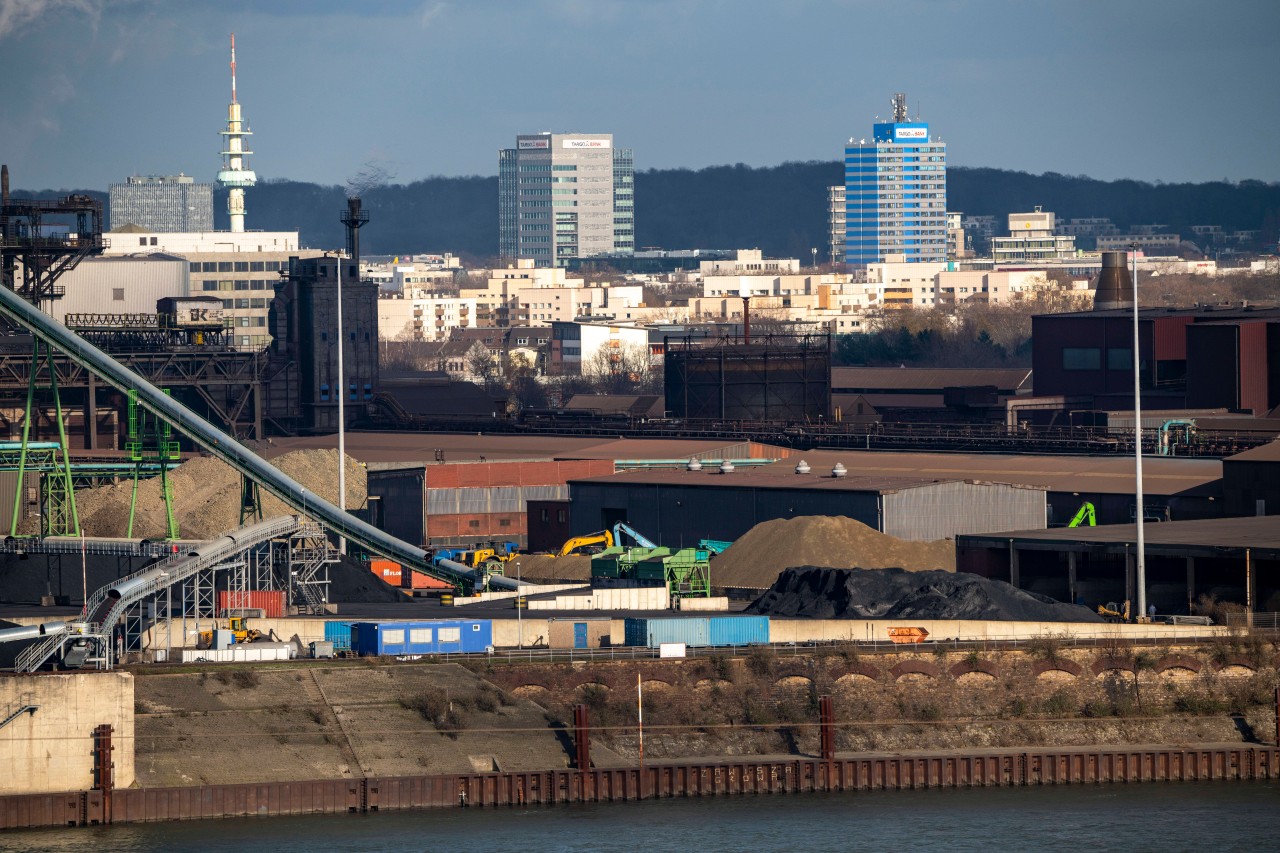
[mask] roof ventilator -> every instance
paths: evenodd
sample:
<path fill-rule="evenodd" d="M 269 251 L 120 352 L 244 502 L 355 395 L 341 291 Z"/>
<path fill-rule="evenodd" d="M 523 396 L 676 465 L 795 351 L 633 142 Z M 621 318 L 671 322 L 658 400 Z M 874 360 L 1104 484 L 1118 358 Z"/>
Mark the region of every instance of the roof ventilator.
<path fill-rule="evenodd" d="M 719 469 L 720 474 L 727 474 L 734 471 L 735 467 L 731 461 L 726 459 L 721 462 Z"/>
<path fill-rule="evenodd" d="M 807 462 L 801 459 L 795 468 L 795 473 L 801 475 L 810 474 L 811 469 Z"/>
<path fill-rule="evenodd" d="M 843 463 L 837 462 L 832 469 L 832 478 L 844 478 L 847 474 L 847 470 Z"/>
<path fill-rule="evenodd" d="M 686 466 L 687 471 L 696 472 L 701 470 L 702 466 L 700 462 L 697 458 L 690 458 L 690 459 Z"/>

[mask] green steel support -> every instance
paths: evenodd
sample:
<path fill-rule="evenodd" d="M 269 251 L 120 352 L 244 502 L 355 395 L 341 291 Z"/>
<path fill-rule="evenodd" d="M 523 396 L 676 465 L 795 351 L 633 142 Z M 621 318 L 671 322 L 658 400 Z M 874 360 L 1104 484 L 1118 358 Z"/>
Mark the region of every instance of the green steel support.
<path fill-rule="evenodd" d="M 48 470 L 49 464 L 56 473 L 53 481 L 41 480 L 41 535 L 79 535 L 80 530 L 75 501 L 70 459 L 66 451 L 67 442 L 59 391 L 51 347 L 47 347 L 43 362 L 48 367 L 59 437 L 55 450 L 50 446 L 41 448 L 41 456 L 47 455 L 47 462 L 39 467 Z M 40 340 L 33 343 L 32 364 L 29 376 L 13 506 L 9 534 L 16 537 L 24 504 L 23 495 L 31 447 L 30 436 L 31 426 L 37 415 L 35 395 L 36 381 L 42 362 Z"/>
<path fill-rule="evenodd" d="M 169 464 L 180 457 L 179 444 L 172 440 L 172 426 L 158 417 L 151 416 L 139 405 L 136 390 L 129 390 L 127 394 L 128 402 L 128 421 L 126 447 L 133 466 L 131 498 L 126 536 L 132 539 L 139 485 L 145 467 L 158 466 L 161 485 L 161 493 L 166 515 L 166 539 L 171 540 L 179 538 L 179 529 L 174 512 L 172 486 L 168 477 Z M 155 460 L 151 463 L 147 462 L 148 452 L 154 452 Z"/>

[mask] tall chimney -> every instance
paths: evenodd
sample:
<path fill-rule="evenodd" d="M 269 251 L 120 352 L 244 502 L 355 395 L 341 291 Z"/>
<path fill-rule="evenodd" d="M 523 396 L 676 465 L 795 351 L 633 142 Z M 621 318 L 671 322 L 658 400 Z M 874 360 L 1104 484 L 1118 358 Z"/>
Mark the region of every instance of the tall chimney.
<path fill-rule="evenodd" d="M 363 211 L 360 197 L 352 196 L 347 199 L 347 209 L 343 211 L 340 220 L 347 228 L 347 253 L 353 263 L 358 269 L 360 258 L 359 229 L 369 221 L 368 213 Z"/>
<path fill-rule="evenodd" d="M 1102 253 L 1102 266 L 1095 293 L 1094 310 L 1131 309 L 1134 305 L 1132 280 L 1129 272 L 1127 252 L 1112 251 Z"/>

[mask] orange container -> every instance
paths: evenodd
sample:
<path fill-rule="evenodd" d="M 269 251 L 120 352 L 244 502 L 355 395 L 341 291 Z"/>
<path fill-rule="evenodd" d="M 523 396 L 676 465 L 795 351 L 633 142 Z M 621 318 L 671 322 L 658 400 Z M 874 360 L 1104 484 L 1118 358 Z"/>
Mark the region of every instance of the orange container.
<path fill-rule="evenodd" d="M 929 635 L 929 632 L 922 627 L 891 627 L 887 629 L 889 639 L 893 642 L 903 644 L 923 642 Z"/>
<path fill-rule="evenodd" d="M 386 583 L 397 587 L 401 585 L 402 573 L 401 567 L 398 563 L 385 559 L 376 558 L 369 561 L 369 567 L 371 572 Z"/>
<path fill-rule="evenodd" d="M 220 590 L 217 594 L 217 608 L 220 616 L 225 616 L 227 611 L 251 609 L 261 609 L 265 618 L 283 618 L 284 612 L 285 592 L 278 590 L 254 590 L 241 592 L 237 591 Z"/>

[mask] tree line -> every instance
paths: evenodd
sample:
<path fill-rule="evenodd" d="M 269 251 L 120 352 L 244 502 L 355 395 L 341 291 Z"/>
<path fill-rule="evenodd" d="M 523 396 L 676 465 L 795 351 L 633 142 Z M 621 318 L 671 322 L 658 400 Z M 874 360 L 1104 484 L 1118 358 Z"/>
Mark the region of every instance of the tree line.
<path fill-rule="evenodd" d="M 651 169 L 635 175 L 636 247 L 689 248 L 761 248 L 767 256 L 808 259 L 814 247 L 824 259 L 828 254 L 827 187 L 843 183 L 843 168 L 839 161 L 814 161 L 755 168 L 740 164 L 693 169 Z M 1180 232 L 1196 224 L 1219 224 L 1227 231 L 1261 229 L 1263 241 L 1273 247 L 1280 236 L 1280 185 L 1256 181 L 1193 183 L 1151 183 L 1127 180 L 1105 181 L 1050 172 L 1038 175 L 999 169 L 953 166 L 948 168 L 948 209 L 968 214 L 1004 216 L 1040 205 L 1062 218 L 1108 216 L 1122 230 L 1137 224 L 1162 224 Z M 362 250 L 369 255 L 449 250 L 477 263 L 493 259 L 498 248 L 497 178 L 493 176 L 431 177 L 413 183 L 375 186 L 363 196 L 371 221 L 362 232 Z M 345 206 L 343 187 L 275 179 L 264 181 L 247 193 L 248 227 L 261 230 L 299 230 L 304 245 L 321 248 L 343 246 L 346 238 L 338 217 Z M 215 227 L 227 228 L 225 192 L 215 187 Z M 17 191 L 16 196 L 56 197 L 69 190 L 33 192 Z M 106 193 L 90 191 L 90 195 L 105 199 Z"/>

